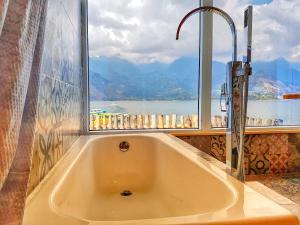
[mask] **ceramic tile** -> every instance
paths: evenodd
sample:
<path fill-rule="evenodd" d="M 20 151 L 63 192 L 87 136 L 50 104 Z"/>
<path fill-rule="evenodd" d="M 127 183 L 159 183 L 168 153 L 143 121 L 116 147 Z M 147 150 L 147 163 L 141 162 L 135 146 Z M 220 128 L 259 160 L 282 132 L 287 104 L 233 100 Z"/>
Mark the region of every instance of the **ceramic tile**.
<path fill-rule="evenodd" d="M 252 135 L 245 135 L 244 144 L 245 155 L 246 154 L 251 154 L 251 142 L 254 136 Z"/>
<path fill-rule="evenodd" d="M 300 172 L 300 144 L 295 145 L 290 143 L 289 146 L 289 153 L 290 155 L 288 161 L 289 172 Z"/>
<path fill-rule="evenodd" d="M 32 152 L 32 156 L 30 173 L 27 192 L 30 193 L 32 192 L 35 187 L 39 184 L 40 180 L 40 165 L 42 164 L 41 161 L 40 153 L 39 144 L 38 134 L 36 133 L 35 135 L 33 148 Z"/>
<path fill-rule="evenodd" d="M 269 152 L 271 155 L 274 154 L 284 154 L 288 153 L 288 134 L 271 134 L 273 135 L 268 135 L 267 140 L 268 140 L 269 148 Z"/>
<path fill-rule="evenodd" d="M 294 173 L 296 174 L 278 175 L 260 176 L 256 177 L 256 180 L 275 191 L 291 200 L 297 204 L 300 204 L 300 176 L 298 173 Z"/>
<path fill-rule="evenodd" d="M 191 141 L 192 137 L 190 136 L 182 136 L 178 137 L 178 138 L 184 141 L 189 144 L 192 144 L 192 139 Z"/>
<path fill-rule="evenodd" d="M 288 167 L 289 153 L 282 153 L 280 154 L 270 154 L 269 158 L 270 160 L 270 173 L 287 173 L 288 171 Z"/>
<path fill-rule="evenodd" d="M 195 147 L 207 153 L 211 152 L 210 151 L 211 146 L 210 145 L 210 137 L 208 136 L 193 136 L 195 137 L 191 138 L 191 144 Z"/>
<path fill-rule="evenodd" d="M 36 131 L 36 151 L 32 167 L 33 173 L 30 191 L 38 184 L 78 137 L 81 128 L 82 116 L 81 78 L 80 51 L 80 36 L 77 36 L 75 31 L 72 26 L 69 16 L 60 1 L 56 0 L 48 3 L 48 8 L 51 8 L 47 16 L 46 31 L 48 31 L 45 39 L 48 45 L 44 49 L 43 55 L 41 87 L 39 97 L 39 112 L 38 117 L 39 125 Z M 71 11 L 77 9 L 71 4 L 79 4 L 81 1 L 72 1 L 69 6 Z"/>
<path fill-rule="evenodd" d="M 300 174 L 300 134 L 289 134 L 289 143 L 288 147 L 290 155 L 288 161 L 289 172 L 299 172 Z"/>
<path fill-rule="evenodd" d="M 250 164 L 251 166 L 250 161 L 250 155 L 249 154 L 245 154 L 244 161 L 245 175 L 250 175 Z"/>
<path fill-rule="evenodd" d="M 65 10 L 67 15 L 68 15 L 70 21 L 75 32 L 79 33 L 80 31 L 80 20 L 81 8 L 80 1 L 78 1 L 74 3 L 73 0 L 61 0 L 63 6 Z"/>
<path fill-rule="evenodd" d="M 252 155 L 248 155 L 249 159 L 249 165 L 250 163 L 249 170 L 249 174 L 265 174 L 269 172 L 270 164 L 269 159 L 269 155 L 267 154 L 250 154 Z"/>
<path fill-rule="evenodd" d="M 5 76 L 0 76 L 0 81 L 3 85 L 0 90 L 0 97 L 6 100 L 1 103 L 0 132 L 8 134 L 0 137 L 1 148 L 0 167 L 0 189 L 10 166 L 11 170 L 0 194 L 0 224 L 21 224 L 26 192 L 30 193 L 68 149 L 78 137 L 82 122 L 81 71 L 80 31 L 73 28 L 80 27 L 79 0 L 69 2 L 67 12 L 59 0 L 48 1 L 43 0 L 39 1 L 10 1 L 0 41 L 0 46 L 2 50 L 0 54 L 0 68 Z M 2 23 L 2 1 L 0 7 L 0 28 Z M 11 121 L 4 119 L 11 117 Z M 28 189 L 26 189 L 29 176 Z M 6 143 L 1 142 L 6 139 Z"/>
<path fill-rule="evenodd" d="M 225 162 L 226 160 L 226 136 L 222 135 L 218 136 L 211 136 L 211 150 L 210 154 L 222 162 Z"/>
<path fill-rule="evenodd" d="M 250 154 L 254 154 L 263 155 L 267 153 L 269 153 L 270 146 L 268 140 L 268 135 L 252 135 L 250 142 Z"/>

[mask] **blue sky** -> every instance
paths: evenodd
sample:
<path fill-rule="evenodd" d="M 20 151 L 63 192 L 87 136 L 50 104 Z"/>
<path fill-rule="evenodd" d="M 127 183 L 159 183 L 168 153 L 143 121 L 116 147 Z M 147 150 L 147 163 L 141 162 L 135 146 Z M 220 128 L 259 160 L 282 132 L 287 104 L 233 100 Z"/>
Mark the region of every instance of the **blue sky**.
<path fill-rule="evenodd" d="M 274 0 L 251 0 L 251 4 L 258 5 L 263 4 L 267 4 L 272 2 Z"/>

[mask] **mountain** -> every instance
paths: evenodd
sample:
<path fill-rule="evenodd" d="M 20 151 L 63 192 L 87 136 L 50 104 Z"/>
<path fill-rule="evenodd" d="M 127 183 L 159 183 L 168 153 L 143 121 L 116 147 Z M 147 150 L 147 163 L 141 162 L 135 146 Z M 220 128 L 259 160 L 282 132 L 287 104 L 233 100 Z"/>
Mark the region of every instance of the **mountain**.
<path fill-rule="evenodd" d="M 198 58 L 186 57 L 179 58 L 168 64 L 166 63 L 157 62 L 146 64 L 136 64 L 120 58 L 114 57 L 91 57 L 89 60 L 90 94 L 91 100 L 134 100 L 138 99 L 151 100 L 187 100 L 196 99 L 198 94 Z M 258 61 L 253 63 L 253 74 L 250 78 L 250 85 L 249 89 L 250 97 L 255 99 L 278 98 L 284 93 L 300 91 L 300 64 L 290 63 L 282 58 L 271 61 Z M 220 87 L 225 80 L 226 76 L 226 66 L 223 62 L 212 61 L 212 68 L 213 75 L 212 84 L 212 91 L 213 97 L 218 98 L 220 94 Z"/>
<path fill-rule="evenodd" d="M 198 85 L 197 73 L 198 74 L 197 58 L 181 58 L 170 64 L 164 64 L 159 62 L 148 64 L 135 64 L 120 58 L 97 57 L 89 59 L 90 66 L 89 70 L 90 84 L 90 92 L 91 100 L 129 100 L 138 99 L 153 100 L 158 99 L 162 100 L 179 99 L 183 100 L 188 99 L 196 99 L 198 93 L 197 89 Z"/>

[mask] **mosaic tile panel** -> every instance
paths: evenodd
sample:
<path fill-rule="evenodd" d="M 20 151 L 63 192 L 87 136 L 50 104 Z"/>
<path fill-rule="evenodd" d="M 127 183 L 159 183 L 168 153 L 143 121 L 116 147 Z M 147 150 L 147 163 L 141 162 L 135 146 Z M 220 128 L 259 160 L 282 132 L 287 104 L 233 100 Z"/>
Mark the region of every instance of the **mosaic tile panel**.
<path fill-rule="evenodd" d="M 283 153 L 279 154 L 270 154 L 270 173 L 274 174 L 281 173 L 287 173 L 288 171 L 288 162 L 290 154 L 288 153 Z"/>
<path fill-rule="evenodd" d="M 82 122 L 82 110 L 81 65 L 80 40 L 80 1 L 69 1 L 67 8 L 64 1 L 49 1 L 48 8 L 49 9 L 47 17 L 45 41 L 46 45 L 43 52 L 41 71 L 41 80 L 38 104 L 37 127 L 36 127 L 32 162 L 28 192 L 29 193 L 34 189 L 56 163 L 67 151 L 73 142 L 78 138 Z"/>
<path fill-rule="evenodd" d="M 269 154 L 270 150 L 269 139 L 268 140 L 268 135 L 250 135 L 249 138 L 250 138 L 249 143 L 250 147 L 249 150 L 250 150 L 249 154 L 256 155 L 262 155 Z"/>
<path fill-rule="evenodd" d="M 226 137 L 224 136 L 211 136 L 211 150 L 210 155 L 214 156 L 214 157 L 222 162 L 226 163 Z"/>
<path fill-rule="evenodd" d="M 261 134 L 245 135 L 245 171 L 247 175 L 272 174 L 277 174 L 300 171 L 300 134 Z M 210 136 L 210 148 L 204 151 L 222 162 L 225 162 L 226 156 L 226 140 L 225 135 L 218 135 L 216 136 Z M 199 136 L 187 136 L 182 139 L 200 149 L 198 144 L 194 144 L 196 139 L 204 139 Z"/>
<path fill-rule="evenodd" d="M 247 155 L 249 164 L 248 174 L 246 175 L 257 174 L 265 174 L 269 172 L 270 165 L 269 156 L 268 154 L 249 154 L 251 155 Z"/>
<path fill-rule="evenodd" d="M 6 104 L 1 104 L 0 131 L 7 134 L 0 137 L 1 146 L 3 146 L 0 152 L 0 187 L 3 180 L 3 174 L 7 173 L 10 166 L 9 174 L 0 193 L 0 224 L 21 224 L 26 195 L 32 191 L 78 137 L 82 122 L 82 104 L 80 35 L 80 0 L 69 1 L 68 10 L 64 9 L 63 1 L 38 1 L 23 0 L 19 1 L 10 1 L 4 26 L 0 39 L 0 46 L 3 50 L 0 54 L 0 68 L 6 76 L 0 76 L 0 82 L 8 85 L 0 89 L 0 98 L 4 97 Z M 1 138 L 9 141 L 3 145 Z M 35 49 L 34 44 L 37 39 L 37 44 Z M 41 9 L 46 10 L 41 13 Z"/>
<path fill-rule="evenodd" d="M 202 151 L 207 153 L 210 154 L 211 145 L 211 141 L 210 136 L 181 136 L 177 138 L 179 138 L 184 141 L 201 150 Z"/>
<path fill-rule="evenodd" d="M 269 150 L 270 155 L 275 154 L 287 154 L 288 152 L 288 134 L 271 134 L 273 135 L 268 135 L 267 140 L 268 138 Z"/>
<path fill-rule="evenodd" d="M 299 172 L 300 174 L 300 134 L 289 134 L 288 138 L 289 142 L 289 143 L 288 147 L 289 151 L 288 167 L 288 171 L 291 172 Z"/>

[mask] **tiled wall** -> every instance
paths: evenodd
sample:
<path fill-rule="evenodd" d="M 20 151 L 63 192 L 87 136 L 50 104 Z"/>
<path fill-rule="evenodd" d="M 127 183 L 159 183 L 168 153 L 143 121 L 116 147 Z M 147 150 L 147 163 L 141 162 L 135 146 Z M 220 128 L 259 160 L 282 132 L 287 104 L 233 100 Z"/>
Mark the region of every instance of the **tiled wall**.
<path fill-rule="evenodd" d="M 0 224 L 21 225 L 26 194 L 33 190 L 78 137 L 82 124 L 82 111 L 81 58 L 80 0 L 31 0 L 9 1 L 5 0 L 0 2 L 0 81 L 1 85 L 0 92 L 0 218 Z"/>
<path fill-rule="evenodd" d="M 33 154 L 28 193 L 32 191 L 43 178 L 68 149 L 77 138 L 81 129 L 82 117 L 81 61 L 80 42 L 80 0 L 68 0 L 60 1 L 48 1 L 48 6 L 45 35 L 44 40 L 44 48 L 42 56 L 42 62 L 40 74 L 40 87 L 38 97 L 37 126 L 36 127 Z"/>
<path fill-rule="evenodd" d="M 245 170 L 247 175 L 260 174 L 273 174 L 293 172 L 300 172 L 300 134 L 272 134 L 264 135 L 257 134 L 253 135 L 246 135 L 245 142 Z M 218 136 L 190 136 L 178 137 L 197 148 L 213 156 L 224 163 L 226 159 L 226 140 L 224 135 L 220 135 Z"/>

